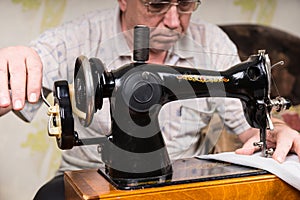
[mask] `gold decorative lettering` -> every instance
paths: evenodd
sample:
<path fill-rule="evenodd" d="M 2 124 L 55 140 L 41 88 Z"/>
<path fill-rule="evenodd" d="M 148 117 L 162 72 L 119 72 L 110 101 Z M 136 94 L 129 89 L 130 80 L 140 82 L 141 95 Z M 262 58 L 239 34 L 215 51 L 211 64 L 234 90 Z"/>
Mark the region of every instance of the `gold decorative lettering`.
<path fill-rule="evenodd" d="M 227 82 L 231 81 L 229 79 L 222 76 L 209 76 L 193 75 L 179 75 L 178 74 L 177 79 L 181 80 L 185 80 L 194 82 L 207 83 L 214 83 Z"/>

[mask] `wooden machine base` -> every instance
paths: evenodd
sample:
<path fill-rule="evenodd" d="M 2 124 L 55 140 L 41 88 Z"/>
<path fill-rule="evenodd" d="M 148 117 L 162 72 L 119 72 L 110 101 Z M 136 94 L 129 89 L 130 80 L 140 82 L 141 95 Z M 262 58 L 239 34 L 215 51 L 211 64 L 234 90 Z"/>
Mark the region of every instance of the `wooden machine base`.
<path fill-rule="evenodd" d="M 241 200 L 246 199 L 250 200 L 251 199 L 255 200 L 260 199 L 269 200 L 273 199 L 288 200 L 293 200 L 300 199 L 300 191 L 299 191 L 282 181 L 274 175 L 268 174 L 235 178 L 189 183 L 142 189 L 132 190 L 118 190 L 113 186 L 102 176 L 97 171 L 97 169 L 93 169 L 89 170 L 71 171 L 65 173 L 65 192 L 67 200 L 93 200 L 104 199 L 109 200 L 113 199 L 140 200 L 177 200 L 175 199 L 183 200 L 202 199 L 200 200 L 227 199 L 237 199 Z"/>

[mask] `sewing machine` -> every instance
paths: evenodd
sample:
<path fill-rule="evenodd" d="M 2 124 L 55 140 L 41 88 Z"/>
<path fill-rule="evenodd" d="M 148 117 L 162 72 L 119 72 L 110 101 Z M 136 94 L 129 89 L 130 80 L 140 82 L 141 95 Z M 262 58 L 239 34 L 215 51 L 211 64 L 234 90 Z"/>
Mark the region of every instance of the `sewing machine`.
<path fill-rule="evenodd" d="M 224 71 L 215 71 L 147 63 L 149 47 L 149 28 L 142 26 L 138 26 L 135 31 L 134 62 L 123 66 L 113 71 L 106 71 L 101 61 L 96 58 L 87 58 L 83 56 L 78 57 L 75 65 L 74 82 L 71 87 L 67 81 L 57 81 L 54 85 L 54 91 L 55 105 L 49 107 L 48 113 L 50 117 L 48 127 L 49 135 L 56 137 L 59 148 L 64 149 L 70 149 L 76 146 L 92 144 L 98 144 L 101 151 L 101 156 L 105 166 L 97 171 L 121 189 L 131 189 L 147 187 L 153 183 L 157 185 L 168 184 L 172 178 L 174 167 L 170 161 L 158 123 L 158 114 L 162 106 L 172 101 L 195 98 L 208 97 L 231 97 L 240 99 L 243 105 L 245 117 L 251 126 L 260 130 L 260 140 L 253 144 L 261 148 L 262 156 L 268 156 L 272 155 L 272 149 L 267 149 L 266 138 L 266 131 L 273 128 L 270 114 L 272 110 L 281 111 L 290 108 L 290 102 L 282 97 L 270 99 L 271 65 L 268 55 L 262 50 L 255 55 L 251 55 L 248 59 Z M 83 126 L 88 126 L 93 118 L 93 114 L 102 108 L 103 98 L 109 98 L 111 109 L 111 134 L 97 140 L 81 139 L 79 134 L 74 129 L 74 123 L 73 112 L 78 116 Z"/>

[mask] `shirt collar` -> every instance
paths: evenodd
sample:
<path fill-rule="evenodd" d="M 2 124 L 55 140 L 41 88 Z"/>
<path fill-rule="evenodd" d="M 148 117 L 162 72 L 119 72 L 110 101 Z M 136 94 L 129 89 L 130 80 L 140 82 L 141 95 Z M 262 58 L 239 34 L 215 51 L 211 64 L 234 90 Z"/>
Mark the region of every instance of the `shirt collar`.
<path fill-rule="evenodd" d="M 195 55 L 196 47 L 195 41 L 192 39 L 192 35 L 190 29 L 188 29 L 185 35 L 179 40 L 177 42 L 171 50 L 171 54 L 177 55 L 180 59 L 193 59 Z"/>

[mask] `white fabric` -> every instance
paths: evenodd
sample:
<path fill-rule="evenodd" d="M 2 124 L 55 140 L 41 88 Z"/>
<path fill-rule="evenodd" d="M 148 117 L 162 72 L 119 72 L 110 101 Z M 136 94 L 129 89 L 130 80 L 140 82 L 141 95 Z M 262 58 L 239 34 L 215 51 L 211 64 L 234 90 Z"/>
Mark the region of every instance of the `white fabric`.
<path fill-rule="evenodd" d="M 297 155 L 293 154 L 288 155 L 284 163 L 280 163 L 271 158 L 266 158 L 261 156 L 261 152 L 256 153 L 253 155 L 240 155 L 233 152 L 225 152 L 225 153 L 205 155 L 199 156 L 199 158 L 204 159 L 211 159 L 223 161 L 236 164 L 253 167 L 265 170 L 275 175 L 287 183 L 299 190 L 300 190 L 300 163 L 299 159 Z"/>

